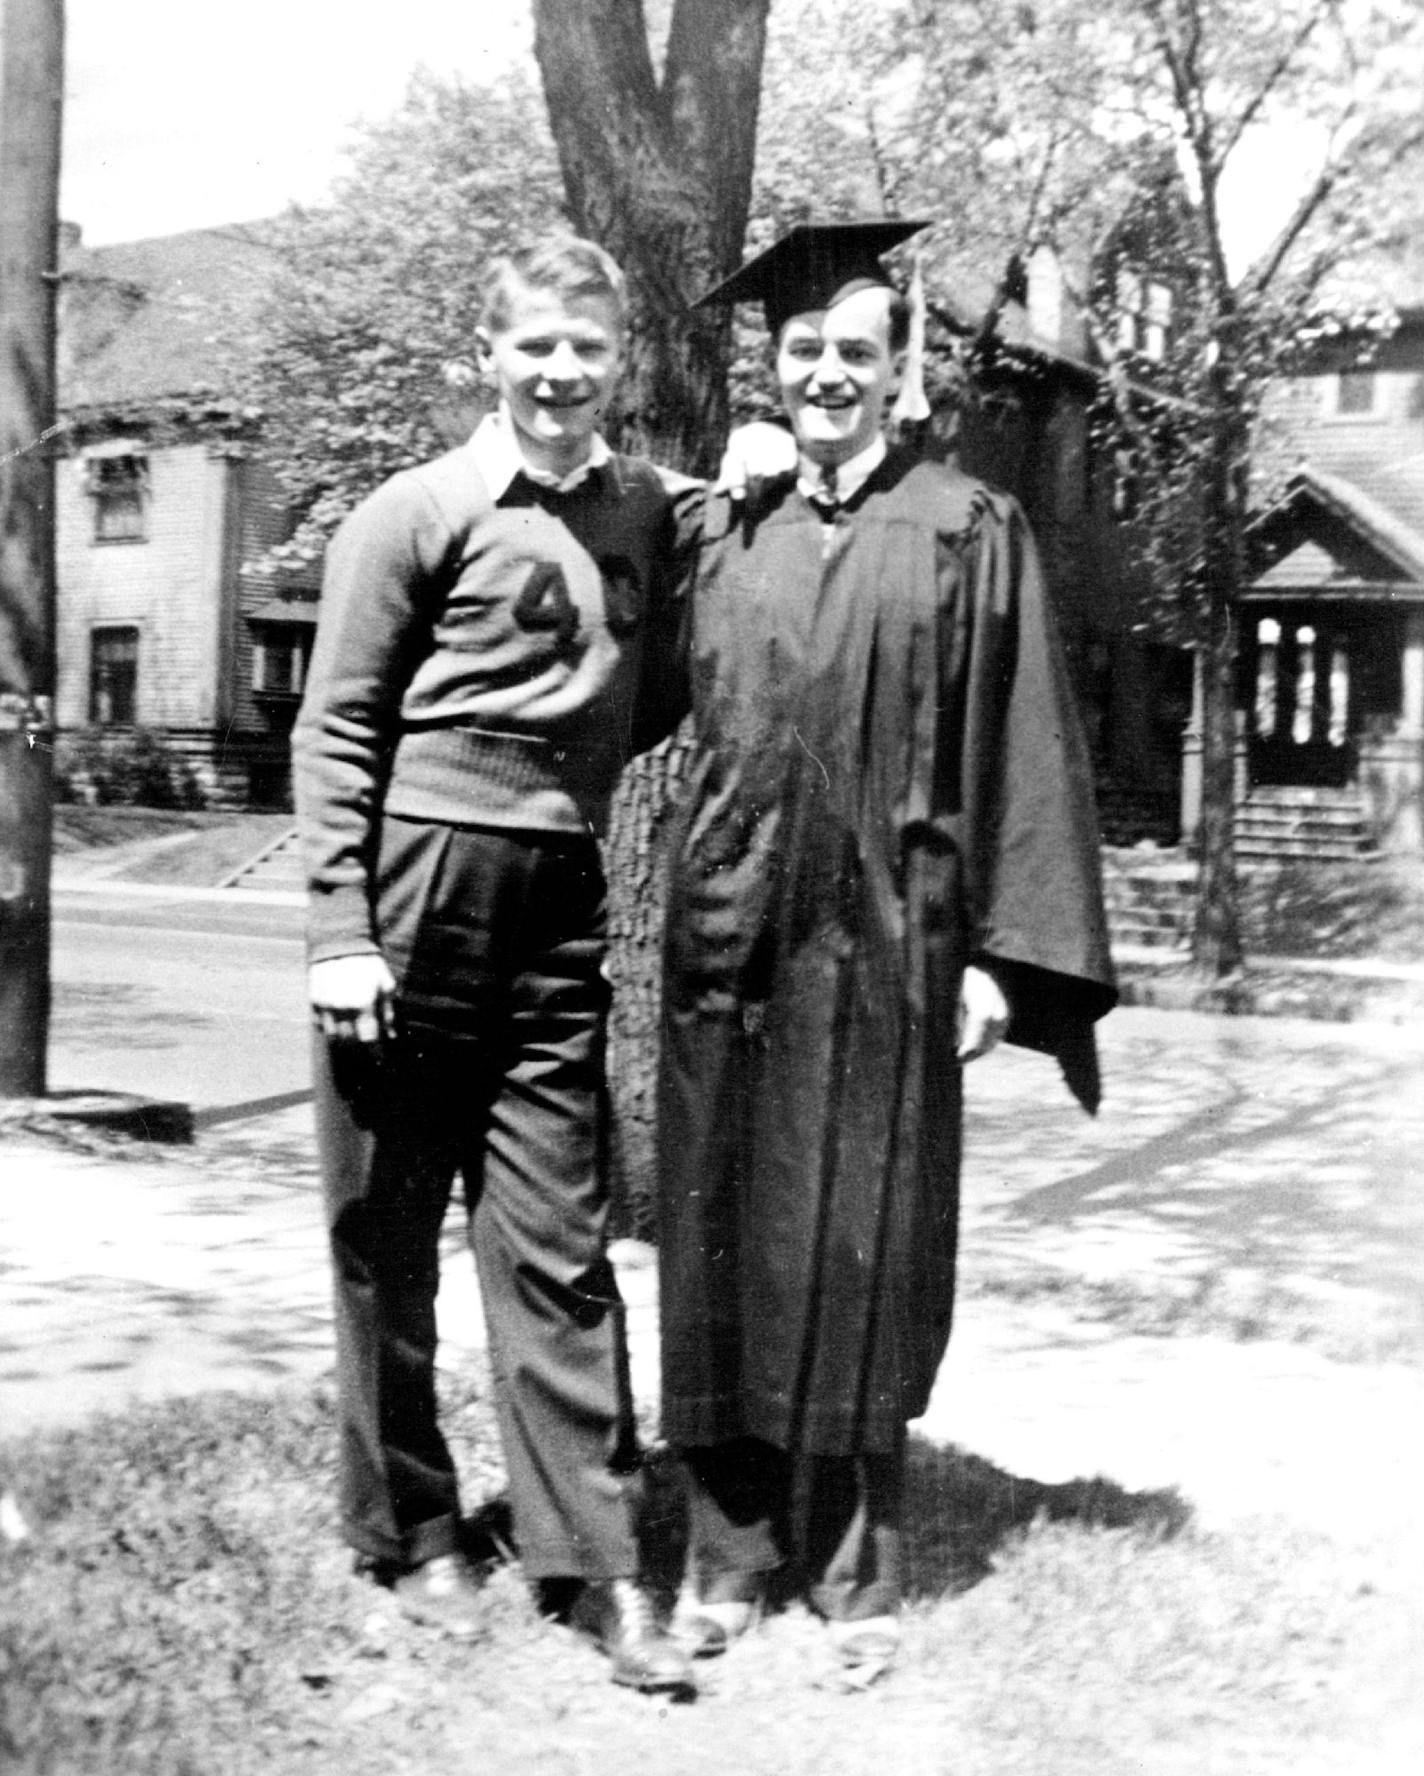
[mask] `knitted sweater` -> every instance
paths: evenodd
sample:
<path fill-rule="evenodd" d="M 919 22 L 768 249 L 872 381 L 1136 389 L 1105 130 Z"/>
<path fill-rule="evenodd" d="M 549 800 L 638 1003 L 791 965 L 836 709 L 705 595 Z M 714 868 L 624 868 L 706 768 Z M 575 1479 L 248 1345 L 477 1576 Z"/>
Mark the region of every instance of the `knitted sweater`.
<path fill-rule="evenodd" d="M 618 456 L 564 494 L 519 477 L 492 502 L 466 445 L 387 481 L 345 519 L 327 553 L 319 626 L 304 699 L 293 734 L 294 782 L 309 885 L 310 959 L 377 950 L 369 872 L 380 813 L 467 826 L 559 833 L 603 832 L 616 776 L 630 757 L 666 732 L 659 689 L 676 648 L 676 589 L 685 552 L 694 542 L 701 487 L 638 459 Z"/>

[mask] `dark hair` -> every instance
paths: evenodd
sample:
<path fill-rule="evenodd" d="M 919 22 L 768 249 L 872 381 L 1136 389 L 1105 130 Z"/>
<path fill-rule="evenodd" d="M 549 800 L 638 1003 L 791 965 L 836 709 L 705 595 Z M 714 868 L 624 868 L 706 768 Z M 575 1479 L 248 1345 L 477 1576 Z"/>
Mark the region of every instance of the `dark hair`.
<path fill-rule="evenodd" d="M 906 350 L 909 344 L 912 318 L 912 306 L 908 296 L 886 284 L 890 297 L 888 308 L 887 341 L 891 354 L 897 354 Z M 781 334 L 786 324 L 784 320 L 772 335 L 773 352 L 779 348 Z M 792 315 L 787 317 L 788 321 L 797 317 Z"/>
<path fill-rule="evenodd" d="M 891 353 L 899 353 L 907 349 L 910 339 L 912 316 L 912 305 L 907 295 L 895 290 L 889 307 L 888 330 L 888 342 Z"/>
<path fill-rule="evenodd" d="M 547 290 L 566 298 L 595 296 L 608 298 L 616 306 L 620 326 L 626 315 L 625 277 L 615 260 L 598 244 L 576 236 L 560 236 L 495 259 L 486 277 L 482 294 L 482 322 L 488 329 L 497 331 L 509 326 L 513 296 L 519 287 Z"/>

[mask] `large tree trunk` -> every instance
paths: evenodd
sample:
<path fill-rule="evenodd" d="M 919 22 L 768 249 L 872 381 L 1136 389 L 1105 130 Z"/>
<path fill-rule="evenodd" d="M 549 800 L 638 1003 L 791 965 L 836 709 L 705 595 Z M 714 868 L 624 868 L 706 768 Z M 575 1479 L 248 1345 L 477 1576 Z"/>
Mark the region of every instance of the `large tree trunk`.
<path fill-rule="evenodd" d="M 624 444 L 694 473 L 709 470 L 718 456 L 727 421 L 726 372 L 730 347 L 730 315 L 722 309 L 692 313 L 690 303 L 739 264 L 749 208 L 768 0 L 676 0 L 661 80 L 656 76 L 641 0 L 534 0 L 535 45 L 572 224 L 617 257 L 629 279 L 630 355 L 619 414 Z"/>
<path fill-rule="evenodd" d="M 731 316 L 725 309 L 692 312 L 691 303 L 740 264 L 749 211 L 768 0 L 675 0 L 660 81 L 655 69 L 641 0 L 534 0 L 535 47 L 573 226 L 617 257 L 629 280 L 629 362 L 615 424 L 619 444 L 686 471 L 707 474 L 716 464 L 726 432 Z M 659 1009 L 659 962 L 663 876 L 661 838 L 680 774 L 684 748 L 675 741 L 635 764 L 619 790 L 608 847 L 615 996 L 610 1022 L 608 1065 L 612 1105 L 612 1170 L 619 1201 L 618 1231 L 647 1234 L 652 1228 L 654 1105 Z"/>

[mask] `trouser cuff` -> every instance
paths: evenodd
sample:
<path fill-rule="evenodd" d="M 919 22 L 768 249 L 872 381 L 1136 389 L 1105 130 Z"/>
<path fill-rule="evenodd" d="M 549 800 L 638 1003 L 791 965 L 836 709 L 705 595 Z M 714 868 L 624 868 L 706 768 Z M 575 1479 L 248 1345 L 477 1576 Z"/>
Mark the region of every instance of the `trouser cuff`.
<path fill-rule="evenodd" d="M 374 1536 L 366 1525 L 346 1524 L 346 1539 L 361 1557 L 379 1567 L 400 1570 L 410 1570 L 438 1557 L 457 1552 L 459 1547 L 459 1519 L 454 1515 L 445 1515 L 419 1523 L 397 1537 Z"/>
<path fill-rule="evenodd" d="M 639 1577 L 641 1562 L 636 1549 L 601 1554 L 593 1550 L 566 1546 L 528 1547 L 520 1544 L 518 1558 L 527 1578 L 534 1580 L 573 1578 L 589 1581 L 598 1581 Z"/>
<path fill-rule="evenodd" d="M 896 1614 L 901 1606 L 902 1599 L 899 1585 L 893 1581 L 878 1580 L 867 1583 L 833 1581 L 814 1584 L 809 1589 L 809 1601 L 817 1614 L 830 1621 L 858 1621 L 873 1617 Z"/>

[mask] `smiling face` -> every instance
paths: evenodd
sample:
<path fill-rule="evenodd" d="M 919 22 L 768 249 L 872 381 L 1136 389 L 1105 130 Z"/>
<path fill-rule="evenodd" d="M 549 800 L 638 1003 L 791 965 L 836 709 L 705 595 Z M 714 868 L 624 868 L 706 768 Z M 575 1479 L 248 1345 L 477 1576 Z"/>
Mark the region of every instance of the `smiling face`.
<path fill-rule="evenodd" d="M 776 371 L 784 403 L 802 453 L 816 464 L 840 464 L 864 451 L 879 433 L 886 404 L 894 390 L 902 354 L 892 350 L 890 339 L 893 292 L 881 286 L 860 289 L 824 310 L 795 315 L 784 324 L 778 344 Z"/>
<path fill-rule="evenodd" d="M 584 462 L 615 385 L 622 363 L 622 329 L 618 303 L 610 296 L 595 294 L 566 296 L 521 281 L 508 291 L 500 324 L 478 334 L 483 363 L 495 374 L 500 395 L 508 409 L 521 453 L 532 467 L 562 475 Z"/>

